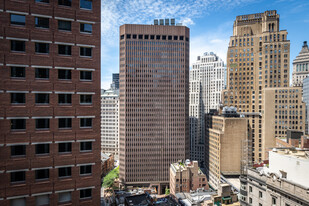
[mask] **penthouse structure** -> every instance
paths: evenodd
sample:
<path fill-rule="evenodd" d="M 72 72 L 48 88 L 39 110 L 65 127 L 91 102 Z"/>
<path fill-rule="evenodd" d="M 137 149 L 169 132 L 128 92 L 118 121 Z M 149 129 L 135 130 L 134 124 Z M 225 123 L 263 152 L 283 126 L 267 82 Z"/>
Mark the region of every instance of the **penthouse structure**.
<path fill-rule="evenodd" d="M 0 205 L 20 206 L 25 205 L 57 205 L 61 204 L 80 205 L 100 205 L 100 106 L 100 1 L 83 0 L 61 1 L 38 0 L 32 1 L 19 1 L 8 0 L 0 2 L 0 16 L 1 20 L 0 31 L 0 68 L 1 72 L 0 91 L 0 179 Z"/>
<path fill-rule="evenodd" d="M 261 161 L 266 156 L 262 151 L 262 146 L 273 136 L 262 136 L 263 125 L 262 124 L 262 117 L 264 109 L 263 102 L 263 89 L 275 87 L 289 87 L 290 42 L 287 38 L 287 30 L 279 30 L 279 14 L 274 10 L 259 13 L 237 16 L 233 28 L 233 34 L 230 38 L 227 57 L 227 89 L 222 93 L 223 97 L 223 104 L 226 106 L 232 106 L 236 107 L 238 112 L 249 118 L 249 125 L 252 130 L 251 139 L 252 155 L 252 161 L 255 162 Z"/>
<path fill-rule="evenodd" d="M 170 164 L 180 159 L 189 159 L 189 54 L 189 28 L 182 26 L 175 26 L 174 20 L 170 26 L 169 20 L 165 20 L 165 26 L 163 21 L 158 25 L 136 25 L 128 24 L 120 26 L 120 72 L 119 76 L 120 98 L 120 124 L 119 128 L 120 134 L 120 154 L 119 158 L 120 162 L 120 181 L 125 185 L 149 185 L 157 186 L 159 193 L 165 192 L 165 188 L 169 186 L 169 172 Z M 154 24 L 158 24 L 157 20 Z"/>

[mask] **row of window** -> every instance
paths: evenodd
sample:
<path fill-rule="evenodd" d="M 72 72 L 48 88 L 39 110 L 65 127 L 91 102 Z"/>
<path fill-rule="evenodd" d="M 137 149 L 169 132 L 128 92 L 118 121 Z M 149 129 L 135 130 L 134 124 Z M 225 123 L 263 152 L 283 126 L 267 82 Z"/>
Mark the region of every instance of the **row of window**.
<path fill-rule="evenodd" d="M 26 71 L 25 67 L 11 67 L 11 75 L 9 75 L 13 78 L 25 78 L 26 76 Z M 38 79 L 45 79 L 45 80 L 49 79 L 50 68 L 35 68 L 35 78 Z M 71 80 L 72 78 L 72 70 L 62 69 L 58 69 L 58 79 L 61 80 Z M 92 81 L 92 71 L 80 71 L 80 80 L 83 81 Z"/>
<path fill-rule="evenodd" d="M 25 41 L 15 40 L 11 40 L 11 51 L 16 52 L 26 52 L 26 46 Z M 49 54 L 50 52 L 49 47 L 49 43 L 41 43 L 35 42 L 35 53 L 40 54 Z M 70 45 L 60 45 L 59 43 L 58 48 L 58 54 L 60 55 L 71 56 L 72 54 L 72 46 Z M 80 56 L 83 57 L 92 57 L 92 48 L 90 47 L 80 47 Z"/>
<path fill-rule="evenodd" d="M 92 10 L 92 0 L 80 0 L 79 3 L 80 1 L 79 5 L 81 9 L 85 9 Z M 71 7 L 72 5 L 72 0 L 58 0 L 58 5 L 63 6 Z M 35 0 L 35 2 L 46 3 L 50 3 L 50 0 Z"/>
<path fill-rule="evenodd" d="M 11 119 L 11 130 L 16 131 L 25 130 L 26 128 L 26 119 Z M 35 128 L 38 130 L 48 130 L 50 127 L 50 119 L 46 118 L 41 118 L 43 119 L 35 119 Z M 72 118 L 58 118 L 58 128 L 61 129 L 72 129 Z M 92 118 L 80 118 L 80 128 L 92 128 Z"/>
<path fill-rule="evenodd" d="M 35 93 L 35 104 L 43 104 L 45 105 L 50 103 L 50 94 L 46 93 Z M 26 102 L 26 93 L 11 93 L 11 103 L 14 104 L 25 104 Z M 72 103 L 72 94 L 58 94 L 58 104 L 61 105 L 71 105 Z M 85 95 L 81 94 L 80 97 L 80 104 L 87 105 L 91 105 L 92 103 L 92 95 Z"/>
<path fill-rule="evenodd" d="M 50 197 L 47 193 L 47 195 L 41 195 L 35 196 L 35 205 L 37 206 L 50 205 Z M 58 193 L 58 202 L 59 204 L 70 203 L 72 200 L 72 192 L 60 192 L 62 193 Z M 92 197 L 92 189 L 90 188 L 86 188 L 88 189 L 81 189 L 79 190 L 80 198 L 81 200 L 86 199 L 91 199 Z M 14 199 L 10 200 L 10 205 L 13 206 L 22 206 L 26 205 L 26 198 L 16 198 L 18 199 Z"/>
<path fill-rule="evenodd" d="M 10 173 L 11 179 L 10 177 L 10 182 L 15 184 L 18 183 L 24 183 L 26 180 L 26 171 L 15 171 L 17 172 L 12 172 Z M 36 170 L 35 171 L 35 180 L 38 181 L 44 180 L 48 180 L 50 176 L 49 175 L 49 169 L 38 169 Z M 72 167 L 60 167 L 62 168 L 58 168 L 58 177 L 61 178 L 67 178 L 72 176 Z M 92 165 L 82 165 L 84 166 L 80 166 L 80 175 L 82 176 L 87 175 L 91 175 L 92 173 Z"/>
<path fill-rule="evenodd" d="M 11 148 L 11 157 L 18 157 L 25 156 L 26 154 L 26 145 L 12 145 Z M 50 144 L 44 143 L 40 143 L 35 145 L 35 154 L 38 155 L 48 155 L 50 152 Z M 71 153 L 72 151 L 72 143 L 70 142 L 60 142 L 62 143 L 58 143 L 58 153 L 60 154 L 67 153 Z M 80 152 L 91 152 L 92 150 L 92 142 L 90 141 L 83 141 L 85 142 L 80 142 Z"/>
<path fill-rule="evenodd" d="M 168 35 L 169 36 L 165 35 L 146 35 L 138 34 L 140 35 L 134 34 L 126 34 L 126 39 L 140 39 L 149 40 L 147 39 L 154 40 L 177 40 L 184 41 L 184 36 L 178 36 L 174 35 L 176 36 Z M 125 35 L 121 35 L 120 38 L 122 41 L 125 37 Z M 189 41 L 189 39 L 190 38 L 186 37 L 186 41 Z"/>
<path fill-rule="evenodd" d="M 15 14 L 11 14 L 10 17 L 10 24 L 12 25 L 25 26 L 26 22 L 26 17 L 25 15 Z M 35 27 L 38 28 L 45 29 L 49 29 L 50 27 L 50 22 L 48 17 L 34 17 L 35 23 Z M 58 30 L 61 31 L 72 31 L 72 21 L 60 20 L 58 20 Z M 80 23 L 80 32 L 83 33 L 92 34 L 92 24 L 86 23 Z"/>

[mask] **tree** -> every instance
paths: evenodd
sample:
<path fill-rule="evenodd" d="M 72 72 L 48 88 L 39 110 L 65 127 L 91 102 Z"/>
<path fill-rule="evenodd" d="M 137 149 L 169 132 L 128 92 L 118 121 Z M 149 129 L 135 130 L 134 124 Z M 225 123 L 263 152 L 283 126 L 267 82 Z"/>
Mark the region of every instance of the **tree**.
<path fill-rule="evenodd" d="M 103 179 L 103 182 L 102 186 L 105 188 L 111 188 L 113 186 L 114 180 L 118 178 L 119 176 L 119 165 L 118 167 L 109 172 Z"/>

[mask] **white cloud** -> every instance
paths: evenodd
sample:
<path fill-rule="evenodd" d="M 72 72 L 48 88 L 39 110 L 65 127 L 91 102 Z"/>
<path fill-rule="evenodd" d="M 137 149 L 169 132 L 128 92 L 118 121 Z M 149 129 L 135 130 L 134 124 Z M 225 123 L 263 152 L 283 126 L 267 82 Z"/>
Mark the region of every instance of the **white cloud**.
<path fill-rule="evenodd" d="M 229 8 L 238 6 L 245 2 L 251 2 L 255 0 L 185 0 L 187 1 L 179 0 L 106 0 L 102 0 L 101 7 L 101 20 L 102 24 L 101 29 L 102 37 L 102 41 L 105 45 L 114 46 L 118 45 L 118 30 L 120 25 L 125 24 L 151 24 L 154 19 L 163 18 L 174 18 L 186 25 L 191 25 L 195 23 L 192 19 L 207 15 L 209 11 L 213 11 L 222 8 Z"/>

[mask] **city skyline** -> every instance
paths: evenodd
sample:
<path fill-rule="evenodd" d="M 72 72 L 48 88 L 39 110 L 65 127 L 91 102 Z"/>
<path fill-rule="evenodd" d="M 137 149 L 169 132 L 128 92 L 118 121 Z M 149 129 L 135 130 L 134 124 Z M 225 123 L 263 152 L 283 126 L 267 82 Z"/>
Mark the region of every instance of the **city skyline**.
<path fill-rule="evenodd" d="M 196 57 L 206 52 L 214 52 L 226 63 L 226 55 L 229 38 L 232 34 L 233 20 L 235 16 L 262 12 L 275 9 L 280 15 L 281 23 L 288 32 L 288 36 L 291 41 L 290 69 L 292 70 L 292 61 L 298 54 L 306 38 L 306 31 L 309 30 L 305 25 L 309 25 L 309 14 L 306 13 L 306 6 L 309 6 L 309 2 L 302 0 L 297 1 L 293 0 L 275 0 L 270 2 L 265 0 L 256 1 L 248 0 L 240 0 L 231 2 L 215 0 L 208 1 L 204 0 L 199 2 L 189 1 L 182 5 L 178 5 L 178 1 L 174 0 L 163 2 L 160 1 L 155 3 L 151 0 L 142 3 L 138 1 L 131 1 L 126 4 L 126 0 L 113 2 L 103 0 L 101 11 L 102 17 L 102 39 L 101 37 L 102 56 L 101 69 L 105 71 L 101 76 L 101 88 L 108 89 L 112 80 L 112 73 L 119 72 L 119 67 L 118 60 L 119 56 L 118 33 L 118 26 L 125 23 L 132 24 L 153 24 L 153 19 L 164 18 L 176 18 L 176 22 L 182 22 L 191 29 L 190 56 L 190 69 Z M 303 32 L 298 32 L 300 27 Z"/>

